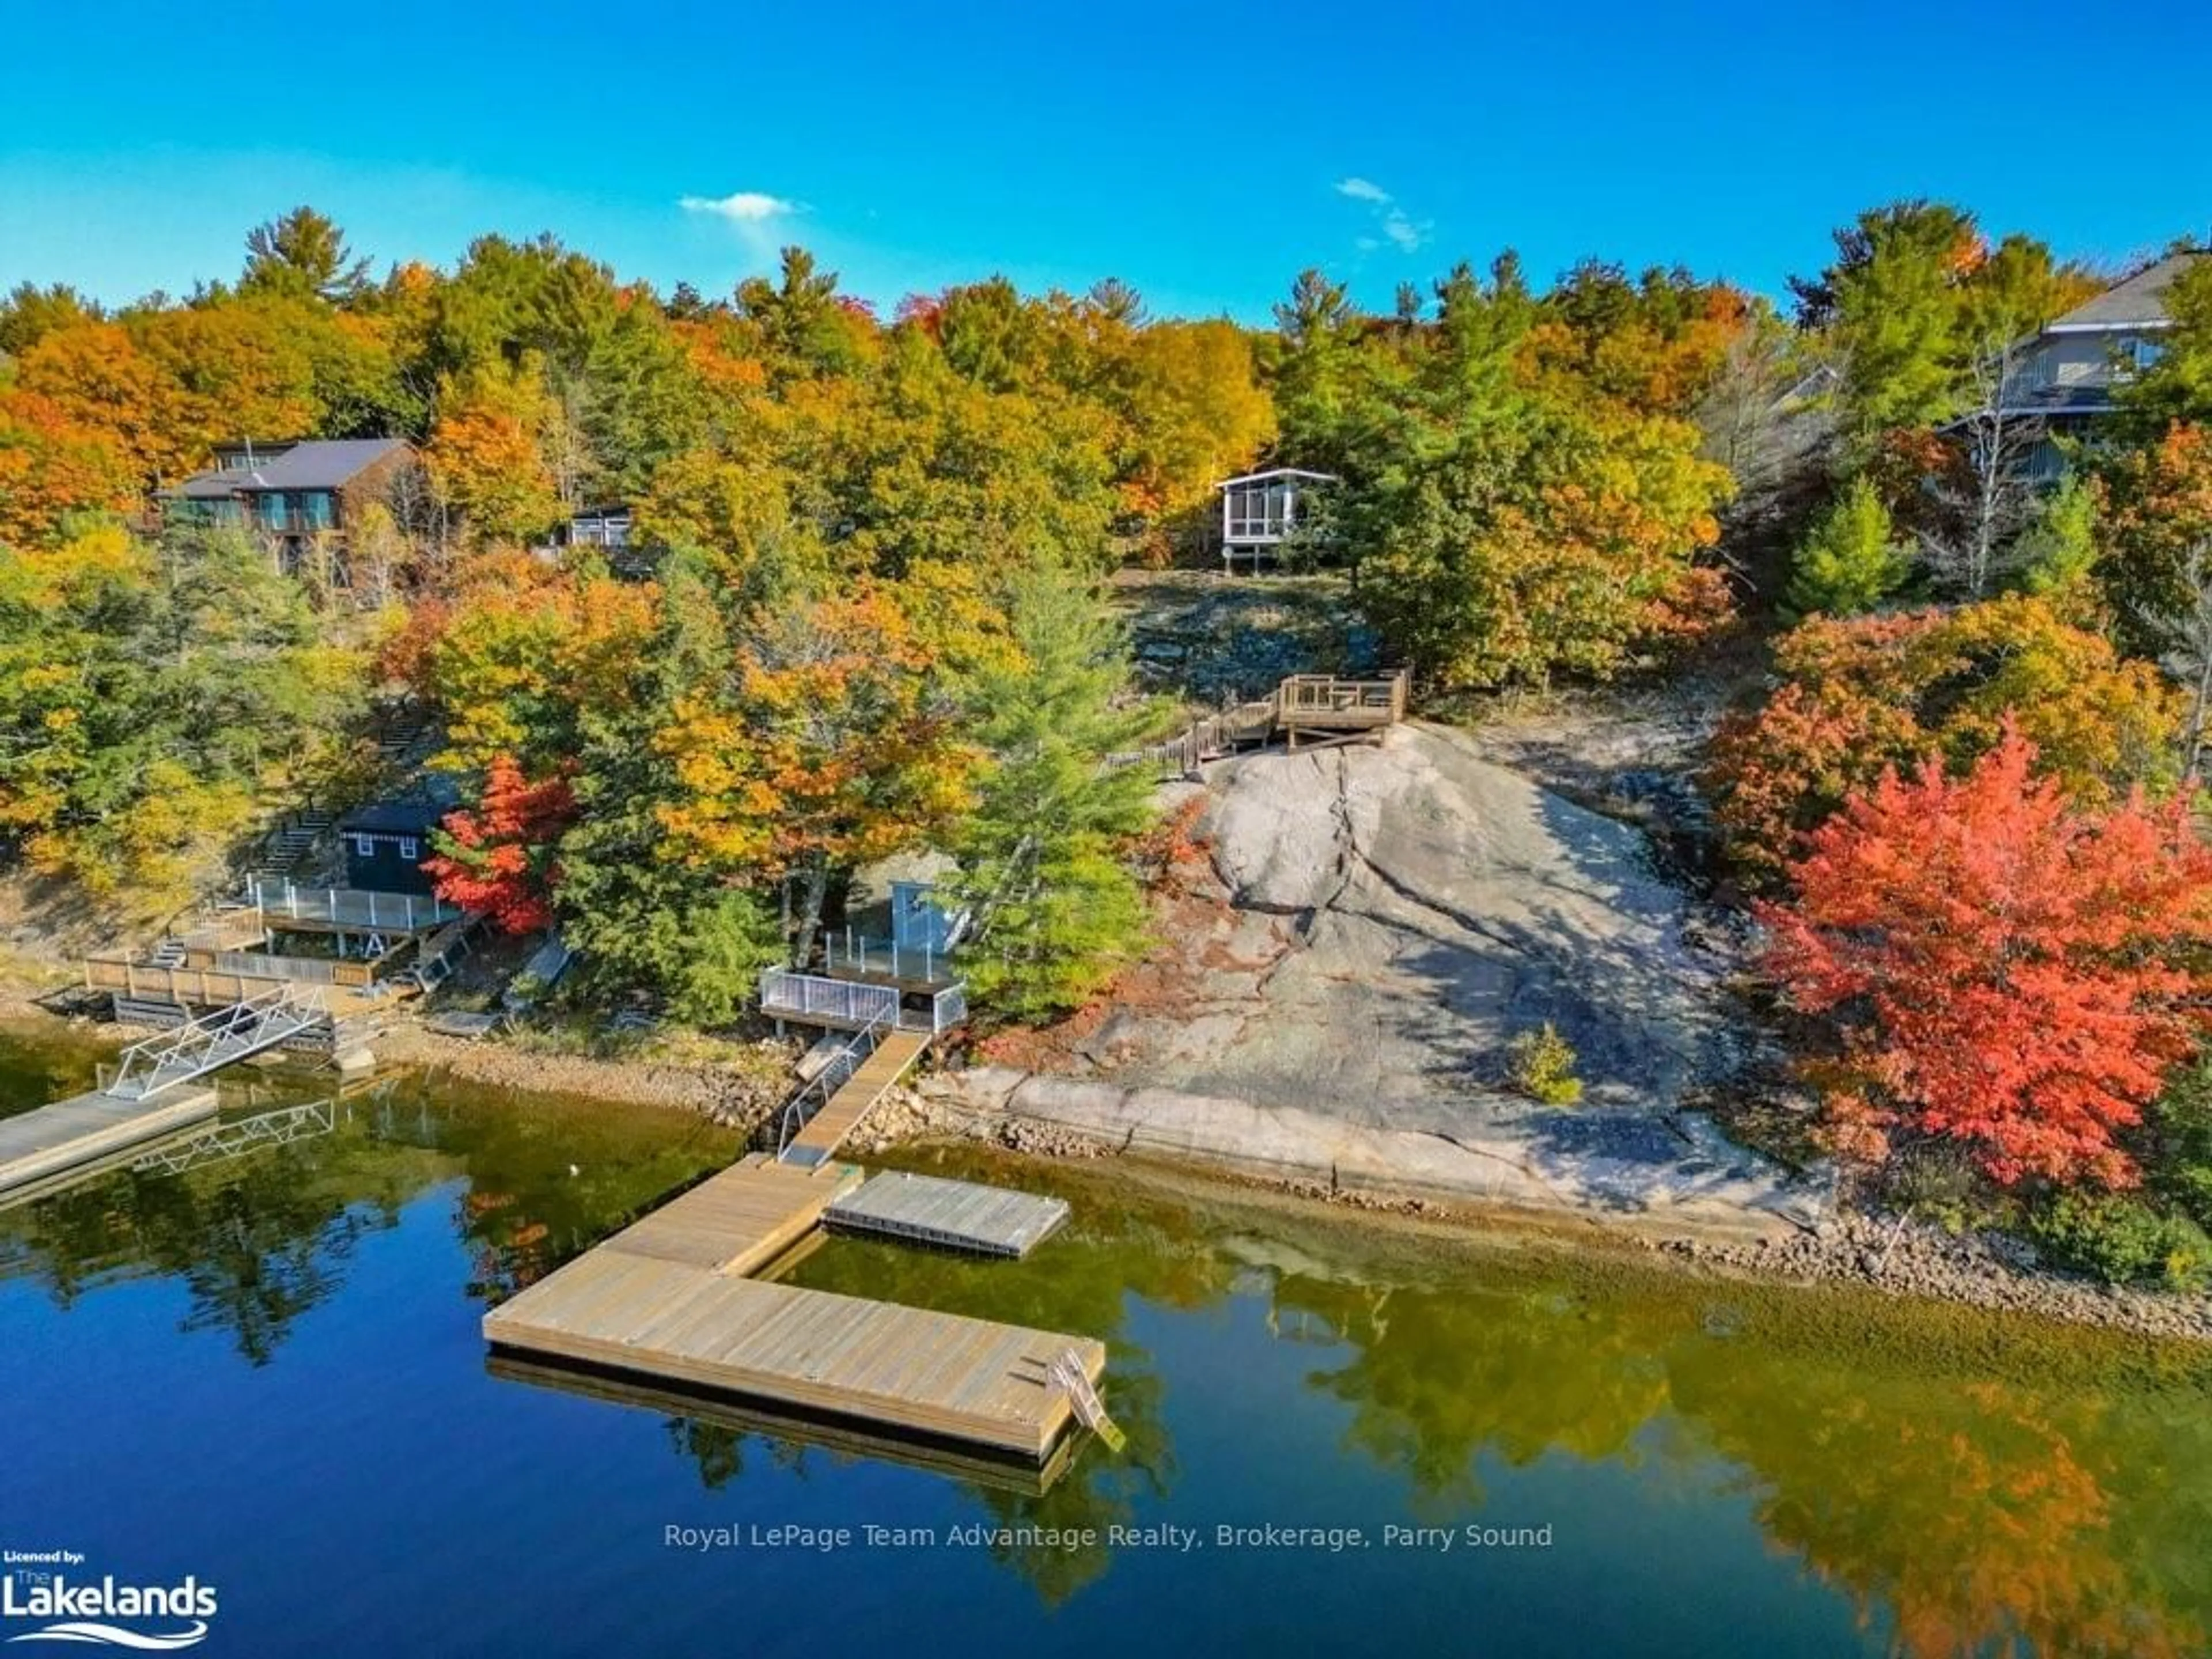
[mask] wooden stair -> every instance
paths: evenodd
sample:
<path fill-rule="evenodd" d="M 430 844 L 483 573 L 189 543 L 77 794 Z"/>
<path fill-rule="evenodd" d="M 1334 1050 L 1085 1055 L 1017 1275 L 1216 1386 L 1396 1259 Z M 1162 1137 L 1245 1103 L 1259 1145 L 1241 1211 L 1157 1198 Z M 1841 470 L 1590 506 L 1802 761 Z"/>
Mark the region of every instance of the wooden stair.
<path fill-rule="evenodd" d="M 297 876 L 322 838 L 330 831 L 335 821 L 333 813 L 321 807 L 308 806 L 287 813 L 264 842 L 259 858 L 250 871 L 252 877 L 263 881 L 282 881 Z"/>
<path fill-rule="evenodd" d="M 783 1153 L 784 1162 L 817 1166 L 830 1160 L 875 1103 L 911 1067 L 930 1042 L 930 1034 L 894 1030 L 884 1035 L 871 1054 L 791 1140 Z"/>

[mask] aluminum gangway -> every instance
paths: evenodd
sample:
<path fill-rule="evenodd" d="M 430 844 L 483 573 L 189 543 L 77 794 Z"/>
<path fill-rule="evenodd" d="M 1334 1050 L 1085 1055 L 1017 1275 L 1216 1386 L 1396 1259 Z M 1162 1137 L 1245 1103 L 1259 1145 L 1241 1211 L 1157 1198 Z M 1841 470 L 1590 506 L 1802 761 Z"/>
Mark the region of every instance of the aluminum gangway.
<path fill-rule="evenodd" d="M 327 1018 L 320 986 L 288 982 L 199 1018 L 179 1028 L 140 1041 L 125 1050 L 114 1075 L 106 1079 L 100 1092 L 118 1100 L 142 1101 L 277 1046 Z"/>

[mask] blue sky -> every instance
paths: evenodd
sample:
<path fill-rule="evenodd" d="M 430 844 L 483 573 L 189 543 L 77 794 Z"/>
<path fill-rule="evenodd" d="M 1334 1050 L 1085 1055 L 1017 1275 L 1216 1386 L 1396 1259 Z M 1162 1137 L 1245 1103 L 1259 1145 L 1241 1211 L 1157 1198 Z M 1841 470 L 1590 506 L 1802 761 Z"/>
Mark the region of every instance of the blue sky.
<path fill-rule="evenodd" d="M 1515 245 L 1539 282 L 1588 252 L 1638 266 L 1679 261 L 1771 293 L 1825 260 L 1830 229 L 1862 207 L 1917 193 L 1961 201 L 1992 230 L 2031 229 L 2064 253 L 2116 258 L 2212 226 L 2212 146 L 2204 131 L 2212 8 L 2145 0 L 2109 35 L 2092 4 L 1630 4 L 1162 5 L 1154 3 L 752 6 L 381 0 L 373 6 L 209 8 L 117 2 L 41 7 L 9 26 L 16 71 L 0 105 L 0 284 L 66 280 L 112 301 L 237 271 L 246 229 L 303 200 L 338 217 L 362 252 L 451 264 L 477 232 L 555 233 L 629 275 L 720 293 L 795 239 L 878 301 L 1001 270 L 1030 288 L 1123 276 L 1159 310 L 1262 319 L 1299 268 L 1317 264 L 1382 307 L 1396 286 Z"/>

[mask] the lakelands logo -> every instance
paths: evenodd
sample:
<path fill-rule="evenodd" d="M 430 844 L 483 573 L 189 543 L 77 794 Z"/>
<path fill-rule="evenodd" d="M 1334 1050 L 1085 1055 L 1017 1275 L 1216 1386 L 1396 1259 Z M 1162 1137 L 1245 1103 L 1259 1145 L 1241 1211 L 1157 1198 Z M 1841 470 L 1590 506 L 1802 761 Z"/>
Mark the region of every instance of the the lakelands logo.
<path fill-rule="evenodd" d="M 217 1610 L 216 1590 L 191 1574 L 173 1583 L 149 1585 L 120 1581 L 112 1573 L 93 1577 L 84 1571 L 85 1557 L 75 1550 L 0 1550 L 0 1628 L 9 1644 L 51 1642 L 112 1646 L 141 1651 L 168 1651 L 193 1647 L 205 1639 Z M 40 1621 L 33 1629 L 17 1629 L 19 1621 Z"/>

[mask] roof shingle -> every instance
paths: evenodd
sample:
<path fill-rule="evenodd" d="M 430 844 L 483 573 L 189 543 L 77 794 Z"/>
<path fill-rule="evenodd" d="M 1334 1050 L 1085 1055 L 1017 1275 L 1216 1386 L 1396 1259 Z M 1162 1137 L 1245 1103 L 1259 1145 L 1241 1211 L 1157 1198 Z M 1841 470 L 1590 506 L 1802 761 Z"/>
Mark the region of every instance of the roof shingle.
<path fill-rule="evenodd" d="M 246 471 L 231 474 L 240 491 L 288 489 L 332 489 L 341 488 L 370 466 L 407 447 L 401 439 L 319 441 L 300 443 Z"/>
<path fill-rule="evenodd" d="M 2057 319 L 2050 327 L 2064 330 L 2159 325 L 2170 320 L 2163 301 L 2164 294 L 2180 273 L 2206 254 L 2197 251 L 2170 255 Z"/>

